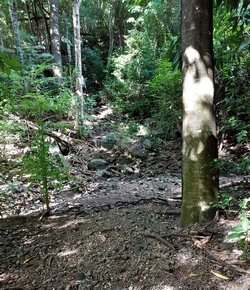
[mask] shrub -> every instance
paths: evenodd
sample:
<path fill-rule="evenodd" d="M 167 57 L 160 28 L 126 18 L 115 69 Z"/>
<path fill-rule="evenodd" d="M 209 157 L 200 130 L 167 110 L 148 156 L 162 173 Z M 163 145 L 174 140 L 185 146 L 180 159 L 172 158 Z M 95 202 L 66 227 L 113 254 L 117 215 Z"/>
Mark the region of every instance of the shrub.
<path fill-rule="evenodd" d="M 152 117 L 155 121 L 155 126 L 154 130 L 158 136 L 160 136 L 166 139 L 171 139 L 176 137 L 177 129 L 177 123 L 181 116 L 181 110 L 182 106 L 181 97 L 182 92 L 181 83 L 181 72 L 173 69 L 171 63 L 165 61 L 161 61 L 159 67 L 156 71 L 156 74 L 153 79 L 149 84 L 151 89 L 150 91 L 151 99 L 153 99 L 152 110 L 151 108 Z"/>

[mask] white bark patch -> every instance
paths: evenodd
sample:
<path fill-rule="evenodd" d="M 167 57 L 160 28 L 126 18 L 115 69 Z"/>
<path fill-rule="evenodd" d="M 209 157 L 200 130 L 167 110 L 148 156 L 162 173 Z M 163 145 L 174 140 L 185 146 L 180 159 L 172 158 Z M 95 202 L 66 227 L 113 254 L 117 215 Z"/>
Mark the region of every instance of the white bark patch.
<path fill-rule="evenodd" d="M 202 212 L 203 210 L 203 212 L 208 210 L 210 207 L 211 206 L 207 204 L 203 201 L 201 201 L 199 202 L 199 206 L 201 210 Z"/>
<path fill-rule="evenodd" d="M 192 132 L 193 137 L 199 137 L 201 133 L 204 129 L 206 130 L 209 128 L 214 131 L 212 127 L 211 129 L 210 123 L 212 119 L 211 110 L 206 108 L 213 108 L 213 97 L 214 93 L 213 76 L 211 57 L 207 54 L 201 55 L 192 45 L 186 48 L 184 55 L 185 59 L 184 69 L 185 75 L 183 82 L 183 103 L 185 104 L 184 109 L 186 116 L 183 121 L 183 125 L 190 129 L 186 130 L 187 135 Z M 206 120 L 207 125 L 204 127 L 204 120 Z"/>

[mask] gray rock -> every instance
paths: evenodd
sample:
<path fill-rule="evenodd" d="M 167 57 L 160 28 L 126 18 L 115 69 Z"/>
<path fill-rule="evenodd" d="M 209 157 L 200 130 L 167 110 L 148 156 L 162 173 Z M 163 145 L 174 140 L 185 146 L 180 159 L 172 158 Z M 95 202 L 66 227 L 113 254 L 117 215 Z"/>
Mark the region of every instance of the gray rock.
<path fill-rule="evenodd" d="M 76 274 L 75 279 L 76 280 L 80 280 L 78 281 L 83 280 L 85 279 L 85 274 L 81 272 L 80 272 Z"/>
<path fill-rule="evenodd" d="M 150 141 L 152 140 L 146 139 L 143 141 L 143 147 L 148 150 L 153 150 L 153 143 Z"/>
<path fill-rule="evenodd" d="M 109 150 L 110 150 L 114 147 L 118 145 L 119 141 L 118 138 L 117 138 L 115 133 L 112 133 L 108 135 L 101 140 L 101 146 L 106 149 Z"/>
<path fill-rule="evenodd" d="M 96 170 L 99 169 L 104 169 L 108 164 L 108 162 L 106 160 L 102 159 L 93 159 L 89 161 L 88 165 L 88 169 Z"/>
<path fill-rule="evenodd" d="M 103 170 L 103 172 L 102 176 L 106 178 L 110 178 L 111 177 L 115 175 L 111 172 L 107 170 Z"/>
<path fill-rule="evenodd" d="M 135 143 L 132 147 L 130 151 L 130 154 L 136 157 L 136 158 L 145 159 L 148 157 L 149 153 L 149 151 L 145 149 L 141 143 L 137 142 L 138 143 Z"/>
<path fill-rule="evenodd" d="M 234 246 L 234 244 L 232 243 L 223 242 L 220 244 L 220 248 L 224 250 L 231 250 Z"/>
<path fill-rule="evenodd" d="M 130 175 L 134 173 L 133 169 L 127 165 L 125 163 L 122 167 L 122 170 L 121 170 L 123 174 L 128 175 Z"/>

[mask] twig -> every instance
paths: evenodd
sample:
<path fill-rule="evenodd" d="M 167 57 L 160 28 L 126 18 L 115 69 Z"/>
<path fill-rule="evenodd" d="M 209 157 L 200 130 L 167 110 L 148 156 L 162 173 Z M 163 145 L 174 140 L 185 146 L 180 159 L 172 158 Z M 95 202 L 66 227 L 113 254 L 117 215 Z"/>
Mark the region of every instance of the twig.
<path fill-rule="evenodd" d="M 245 270 L 237 266 L 233 265 L 231 265 L 220 259 L 214 256 L 201 242 L 193 238 L 193 240 L 198 247 L 199 248 L 203 250 L 209 257 L 210 259 L 215 261 L 220 264 L 224 267 L 236 274 L 241 273 L 249 274 L 250 276 L 250 271 Z"/>
<path fill-rule="evenodd" d="M 141 234 L 145 236 L 154 238 L 160 241 L 169 247 L 174 250 L 175 249 L 174 246 L 167 241 L 159 235 L 157 234 L 152 233 L 148 232 L 141 232 Z"/>

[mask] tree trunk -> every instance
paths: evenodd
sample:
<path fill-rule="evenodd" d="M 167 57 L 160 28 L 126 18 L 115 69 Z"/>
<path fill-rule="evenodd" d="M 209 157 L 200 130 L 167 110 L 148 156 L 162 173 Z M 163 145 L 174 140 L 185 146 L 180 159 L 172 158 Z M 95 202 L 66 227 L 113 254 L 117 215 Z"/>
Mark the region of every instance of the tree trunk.
<path fill-rule="evenodd" d="M 76 105 L 75 126 L 81 137 L 83 134 L 83 100 L 82 79 L 82 67 L 81 50 L 81 46 L 80 25 L 80 18 L 79 13 L 81 2 L 81 0 L 73 0 L 73 15 L 74 37 L 75 59 L 75 67 L 77 72 L 76 75 L 76 92 L 77 100 Z"/>
<path fill-rule="evenodd" d="M 43 5 L 45 3 L 39 1 L 35 1 L 34 5 L 39 7 L 41 13 L 44 21 L 45 29 L 44 36 L 46 40 L 47 46 L 50 54 L 52 55 L 52 44 L 50 32 L 50 27 L 48 21 L 50 16 L 48 11 L 45 9 Z M 35 15 L 39 15 L 37 13 L 37 11 Z M 38 29 L 40 29 L 40 25 L 37 26 L 39 26 Z M 40 22 L 37 19 L 38 23 Z"/>
<path fill-rule="evenodd" d="M 109 68 L 110 59 L 112 55 L 113 49 L 114 38 L 113 31 L 113 27 L 114 23 L 113 19 L 113 15 L 115 3 L 115 0 L 112 0 L 111 6 L 110 6 L 109 23 L 108 27 L 109 29 L 109 45 L 108 56 L 108 60 L 107 67 Z"/>
<path fill-rule="evenodd" d="M 23 64 L 24 62 L 23 49 L 22 51 L 21 38 L 20 31 L 18 21 L 16 6 L 15 2 L 13 0 L 9 0 L 8 2 L 9 6 L 9 11 L 12 24 L 16 40 L 17 52 L 18 55 L 20 59 L 20 63 Z M 28 92 L 28 86 L 24 73 L 24 72 L 21 68 L 21 72 L 23 79 L 23 83 L 25 91 L 26 92 Z"/>
<path fill-rule="evenodd" d="M 64 13 L 64 21 L 65 31 L 65 35 L 66 39 L 65 40 L 67 48 L 68 60 L 68 61 L 71 65 L 72 60 L 71 45 L 72 45 L 69 39 L 69 34 L 68 23 L 68 19 L 66 13 Z"/>
<path fill-rule="evenodd" d="M 62 61 L 61 57 L 60 40 L 59 23 L 58 4 L 58 0 L 50 0 L 50 10 L 51 30 L 52 50 L 53 55 L 55 64 L 53 67 L 53 73 L 58 79 L 59 83 L 61 83 L 62 79 Z"/>
<path fill-rule="evenodd" d="M 218 171 L 214 166 L 213 162 L 218 156 L 214 103 L 213 57 L 212 34 L 213 29 L 212 22 L 212 0 L 181 0 L 181 22 L 182 55 L 183 65 L 182 69 L 183 79 L 183 122 L 182 133 L 183 143 L 182 154 L 183 158 L 182 163 L 182 190 L 183 198 L 180 225 L 185 227 L 191 224 L 204 222 L 213 219 L 216 209 L 211 206 L 216 202 L 216 197 L 218 190 Z"/>

